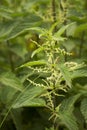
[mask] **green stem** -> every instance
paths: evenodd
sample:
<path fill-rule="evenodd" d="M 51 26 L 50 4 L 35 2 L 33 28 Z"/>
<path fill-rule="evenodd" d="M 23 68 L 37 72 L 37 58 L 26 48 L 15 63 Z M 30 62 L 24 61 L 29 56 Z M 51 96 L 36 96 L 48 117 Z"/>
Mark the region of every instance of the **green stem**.
<path fill-rule="evenodd" d="M 62 0 L 61 0 L 60 4 L 60 8 L 62 11 L 64 15 L 63 14 L 64 20 L 63 24 L 66 25 L 67 25 L 67 8 L 66 4 L 67 0 L 63 0 L 64 4 L 66 5 L 64 6 L 63 7 L 62 1 Z M 65 62 L 67 61 L 67 55 L 64 56 Z M 65 30 L 64 37 L 68 38 L 67 37 L 66 31 Z M 67 50 L 63 45 L 64 50 L 67 51 Z"/>
<path fill-rule="evenodd" d="M 61 0 L 60 3 L 60 10 L 62 11 L 64 20 L 63 22 L 65 26 L 67 23 L 67 18 L 66 20 L 67 14 L 67 5 L 66 7 L 67 0 Z M 64 4 L 63 5 L 63 3 L 64 3 Z"/>
<path fill-rule="evenodd" d="M 53 22 L 54 24 L 57 20 L 56 19 L 56 4 L 55 0 L 52 0 L 52 12 Z M 56 26 L 55 25 L 54 32 L 58 31 L 57 30 Z"/>
<path fill-rule="evenodd" d="M 52 17 L 53 17 L 53 25 L 56 22 L 56 3 L 55 0 L 52 0 Z M 55 112 L 55 108 L 56 108 L 56 96 L 54 94 L 52 94 L 53 105 L 54 105 L 54 108 L 53 108 Z M 53 121 L 53 128 L 54 128 L 54 130 L 56 130 L 56 123 Z M 55 91 L 55 80 L 53 81 L 54 91 Z M 54 29 L 54 34 L 57 31 L 56 25 Z M 54 65 L 54 54 L 53 54 L 53 60 L 52 61 Z M 55 68 L 53 68 L 53 71 L 55 71 Z M 56 43 L 55 43 L 56 44 Z M 54 73 L 54 72 L 53 72 Z"/>
<path fill-rule="evenodd" d="M 86 3 L 84 3 L 84 7 L 87 11 L 87 0 L 83 1 Z"/>

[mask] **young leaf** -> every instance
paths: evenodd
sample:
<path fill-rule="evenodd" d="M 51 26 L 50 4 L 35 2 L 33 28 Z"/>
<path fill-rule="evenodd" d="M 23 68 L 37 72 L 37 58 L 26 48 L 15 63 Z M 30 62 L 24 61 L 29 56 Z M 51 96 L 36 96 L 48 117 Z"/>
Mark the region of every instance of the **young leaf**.
<path fill-rule="evenodd" d="M 45 48 L 41 47 L 39 48 L 34 51 L 33 52 L 31 56 L 32 57 L 36 54 L 44 50 L 44 49 Z"/>
<path fill-rule="evenodd" d="M 26 67 L 31 66 L 42 65 L 46 65 L 46 61 L 42 60 L 37 60 L 39 61 L 31 61 L 20 66 L 21 67 Z"/>

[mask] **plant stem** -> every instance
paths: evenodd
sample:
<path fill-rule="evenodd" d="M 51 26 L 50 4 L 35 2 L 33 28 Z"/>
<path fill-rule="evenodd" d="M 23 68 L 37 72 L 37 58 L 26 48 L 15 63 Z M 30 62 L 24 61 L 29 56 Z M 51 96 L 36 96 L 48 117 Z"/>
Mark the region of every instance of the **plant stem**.
<path fill-rule="evenodd" d="M 56 21 L 56 4 L 55 0 L 52 0 L 52 13 L 53 21 L 53 25 Z M 52 97 L 54 108 L 53 108 L 55 112 L 56 104 L 56 97 L 53 93 L 52 96 Z M 54 130 L 56 130 L 56 124 L 53 120 L 53 126 Z M 54 92 L 55 90 L 55 79 L 53 82 Z M 57 30 L 57 27 L 55 25 L 54 32 L 54 34 Z M 52 61 L 54 65 L 54 53 L 53 55 L 53 60 Z M 55 70 L 55 69 L 53 66 L 53 74 Z M 56 44 L 56 43 L 55 42 L 55 44 Z"/>
<path fill-rule="evenodd" d="M 56 21 L 56 4 L 55 0 L 52 0 L 52 11 L 53 23 L 57 22 Z M 54 32 L 58 31 L 57 30 L 57 29 L 55 25 Z"/>
<path fill-rule="evenodd" d="M 63 0 L 63 1 L 65 5 L 64 7 L 62 4 L 62 0 L 61 0 L 60 5 L 60 9 L 62 10 L 64 19 L 63 24 L 66 25 L 67 25 L 67 14 L 66 11 L 67 13 L 67 8 L 66 4 L 67 0 Z M 67 61 L 67 55 L 64 56 L 65 62 Z M 65 30 L 64 37 L 68 38 L 67 37 L 66 31 Z M 64 50 L 67 51 L 67 50 L 63 45 Z"/>
<path fill-rule="evenodd" d="M 84 7 L 87 11 L 87 0 L 83 1 L 86 3 L 84 3 Z"/>

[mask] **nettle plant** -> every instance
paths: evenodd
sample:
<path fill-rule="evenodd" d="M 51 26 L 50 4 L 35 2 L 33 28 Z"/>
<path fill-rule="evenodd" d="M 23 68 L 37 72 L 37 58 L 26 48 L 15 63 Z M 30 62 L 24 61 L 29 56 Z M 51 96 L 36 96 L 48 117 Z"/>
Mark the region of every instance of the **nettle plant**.
<path fill-rule="evenodd" d="M 28 85 L 27 86 L 22 92 L 18 94 L 18 96 L 10 108 L 15 109 L 23 107 L 40 107 L 42 112 L 40 113 L 43 118 L 43 113 L 49 115 L 46 117 L 49 123 L 51 122 L 51 125 L 45 130 L 58 130 L 62 129 L 67 130 L 77 130 L 82 129 L 84 130 L 86 128 L 84 119 L 87 121 L 87 112 L 86 107 L 87 109 L 86 100 L 86 96 L 87 92 L 86 91 L 87 87 L 86 85 L 82 86 L 82 82 L 79 86 L 78 81 L 79 80 L 74 80 L 79 78 L 77 77 L 83 77 L 83 81 L 86 75 L 86 71 L 85 72 L 82 70 L 86 70 L 86 67 L 85 63 L 78 63 L 69 61 L 65 61 L 65 59 L 66 55 L 70 57 L 71 53 L 66 52 L 62 44 L 65 40 L 67 40 L 63 35 L 64 32 L 71 24 L 62 27 L 56 32 L 54 32 L 54 29 L 57 23 L 52 26 L 50 30 L 45 29 L 41 28 L 31 28 L 40 32 L 39 37 L 43 41 L 42 45 L 35 41 L 31 41 L 33 42 L 37 45 L 37 49 L 32 53 L 31 58 L 32 56 L 32 61 L 26 63 L 21 65 L 18 69 L 27 68 L 28 68 L 29 73 L 25 76 L 24 81 L 24 83 Z M 39 60 L 33 60 L 34 55 L 40 55 Z M 84 118 L 82 118 L 83 114 Z M 44 110 L 45 107 L 45 112 Z"/>
<path fill-rule="evenodd" d="M 66 52 L 64 47 L 62 43 L 68 39 L 63 35 L 66 29 L 70 27 L 73 23 L 68 25 L 62 26 L 58 31 L 54 32 L 55 26 L 59 23 L 55 23 L 49 30 L 47 29 L 35 27 L 29 29 L 37 31 L 41 40 L 42 44 L 40 44 L 36 41 L 31 41 L 38 47 L 33 52 L 31 56 L 32 60 L 19 66 L 16 70 L 20 72 L 25 71 L 25 75 L 19 74 L 19 78 L 15 77 L 12 73 L 3 74 L 0 76 L 0 80 L 3 84 L 7 86 L 8 87 L 3 87 L 0 92 L 1 100 L 5 106 L 4 112 L 3 110 L 2 113 L 4 117 L 1 122 L 0 126 L 1 128 L 3 124 L 6 119 L 11 118 L 12 118 L 13 121 L 17 130 L 19 130 L 23 129 L 22 121 L 21 117 L 22 113 L 22 108 L 24 108 L 29 107 L 27 108 L 33 107 L 38 108 L 38 111 L 43 121 L 47 121 L 49 125 L 45 125 L 44 123 L 44 128 L 40 128 L 38 129 L 55 130 L 62 130 L 60 129 L 69 130 L 80 130 L 78 129 L 84 130 L 86 129 L 87 115 L 87 84 L 86 86 L 87 68 L 86 63 L 82 62 L 83 63 L 79 62 L 66 61 L 66 56 L 71 56 L 72 54 L 68 52 Z M 35 55 L 36 56 L 38 60 L 34 60 Z M 5 92 L 7 95 L 6 99 L 5 97 Z M 10 115 L 9 117 L 7 118 L 8 115 Z M 22 86 L 24 85 L 25 87 Z M 18 72 L 17 73 L 18 76 Z"/>
<path fill-rule="evenodd" d="M 54 23 L 50 29 L 48 29 L 35 27 L 41 25 L 42 19 L 39 17 L 33 15 L 33 13 L 27 17 L 20 19 L 18 15 L 17 20 L 9 21 L 4 21 L 1 24 L 1 28 L 2 30 L 0 35 L 1 41 L 5 40 L 7 44 L 7 48 L 8 52 L 14 52 L 14 47 L 13 49 L 9 46 L 10 42 L 13 42 L 13 37 L 14 39 L 21 34 L 25 33 L 29 31 L 29 33 L 35 31 L 39 37 L 39 42 L 35 41 L 31 39 L 31 42 L 34 43 L 37 48 L 32 52 L 31 58 L 29 62 L 25 63 L 18 67 L 12 72 L 7 72 L 1 73 L 0 78 L 0 104 L 1 108 L 0 119 L 0 128 L 4 129 L 3 127 L 5 122 L 12 119 L 16 129 L 19 130 L 26 130 L 33 127 L 34 129 L 41 130 L 86 130 L 87 128 L 87 66 L 84 60 L 80 60 L 74 61 L 70 60 L 72 53 L 66 51 L 65 44 L 67 40 L 70 40 L 66 33 L 69 27 L 76 25 L 74 23 L 67 25 L 67 18 L 65 2 L 61 3 L 61 11 L 64 12 L 63 16 L 61 25 L 58 26 L 58 24 L 56 21 L 55 5 L 53 3 L 52 11 L 53 9 L 53 20 L 49 24 Z M 25 119 L 22 117 L 22 113 L 27 106 L 28 110 L 31 106 L 33 112 L 33 108 L 36 108 L 40 116 L 40 119 L 35 118 L 36 124 L 27 124 L 30 126 L 26 126 L 23 121 L 32 122 L 31 120 Z M 84 26 L 80 26 L 80 31 L 83 29 L 84 32 L 86 25 Z M 15 52 L 19 54 L 19 50 L 16 48 Z M 34 126 L 38 123 L 38 127 Z M 39 126 L 43 123 L 43 127 Z M 65 59 L 67 58 L 69 57 L 69 60 Z M 25 61 L 23 59 L 22 63 Z M 26 52 L 24 52 L 24 56 Z M 4 128 L 7 129 L 7 127 Z M 41 117 L 41 122 L 40 120 Z M 77 20 L 72 17 L 74 19 Z"/>

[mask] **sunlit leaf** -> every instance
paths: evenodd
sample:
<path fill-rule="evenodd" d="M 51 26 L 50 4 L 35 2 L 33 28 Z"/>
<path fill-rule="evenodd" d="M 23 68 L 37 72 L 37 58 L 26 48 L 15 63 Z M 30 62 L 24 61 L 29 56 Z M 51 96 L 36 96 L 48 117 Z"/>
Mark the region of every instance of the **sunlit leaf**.
<path fill-rule="evenodd" d="M 19 67 L 24 67 L 33 66 L 42 65 L 46 65 L 46 61 L 42 60 L 37 60 L 39 61 L 31 61 L 24 64 Z"/>

